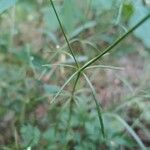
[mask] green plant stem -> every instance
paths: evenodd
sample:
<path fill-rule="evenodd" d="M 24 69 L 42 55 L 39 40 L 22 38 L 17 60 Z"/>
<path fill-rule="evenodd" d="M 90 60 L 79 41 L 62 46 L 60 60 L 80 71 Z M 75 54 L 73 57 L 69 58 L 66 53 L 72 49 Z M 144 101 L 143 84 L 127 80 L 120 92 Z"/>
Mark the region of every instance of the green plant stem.
<path fill-rule="evenodd" d="M 113 113 L 105 113 L 106 116 L 109 116 L 119 121 L 126 129 L 129 133 L 134 139 L 138 144 L 141 150 L 147 150 L 147 149 L 143 142 L 137 134 L 132 128 L 132 127 L 129 126 L 127 122 L 118 115 Z"/>
<path fill-rule="evenodd" d="M 72 114 L 73 110 L 72 112 L 73 108 L 74 96 L 74 95 L 77 84 L 81 74 L 80 71 L 77 75 L 77 77 L 74 84 L 71 96 L 70 103 L 69 111 L 68 124 L 66 130 L 65 134 L 66 132 L 66 135 L 69 129 L 71 118 Z"/>
<path fill-rule="evenodd" d="M 66 129 L 66 134 L 69 128 L 72 114 L 72 113 L 74 97 L 74 93 L 75 93 L 76 86 L 80 77 L 81 72 L 89 66 L 95 62 L 104 55 L 110 51 L 123 40 L 132 32 L 145 22 L 147 20 L 150 18 L 150 14 L 146 15 L 145 17 L 134 26 L 130 29 L 124 34 L 120 37 L 111 45 L 107 48 L 100 54 L 89 61 L 84 65 L 80 68 L 78 63 L 73 52 L 72 48 L 66 35 L 61 22 L 55 7 L 52 0 L 50 0 L 52 6 L 58 21 L 63 34 L 69 49 L 71 54 L 74 59 L 75 62 L 78 69 L 75 74 L 77 73 L 77 77 L 75 81 L 71 95 L 70 105 L 69 112 L 68 125 Z M 100 122 L 103 135 L 104 136 L 105 136 L 103 122 L 101 117 L 100 118 Z M 100 113 L 99 107 L 97 101 L 95 101 L 97 108 L 99 117 L 100 116 L 101 116 L 101 111 Z M 96 99 L 94 94 L 93 94 L 95 99 Z"/>
<path fill-rule="evenodd" d="M 91 89 L 95 104 L 96 104 L 96 108 L 98 115 L 100 124 L 100 128 L 104 139 L 106 138 L 105 133 L 103 120 L 102 115 L 101 108 L 103 107 L 99 106 L 98 100 L 96 94 L 96 92 L 92 84 L 84 72 L 83 75 L 85 78 Z"/>
<path fill-rule="evenodd" d="M 132 32 L 145 22 L 145 21 L 149 19 L 150 15 L 149 13 L 147 16 L 146 16 L 134 26 L 130 29 L 122 36 L 117 39 L 114 43 L 107 48 L 100 54 L 99 55 L 92 59 L 84 65 L 77 71 L 79 75 L 84 69 L 85 69 L 96 61 L 104 55 L 110 51 L 124 39 Z M 105 137 L 103 122 L 102 118 L 100 117 L 100 122 L 103 135 Z M 95 101 L 97 108 L 99 117 L 100 116 L 101 116 L 101 111 L 100 113 L 99 107 L 97 101 Z M 94 97 L 95 99 L 95 94 Z"/>
<path fill-rule="evenodd" d="M 147 20 L 150 18 L 150 14 L 147 15 L 140 21 L 134 26 L 130 29 L 123 35 L 117 39 L 114 43 L 107 48 L 100 54 L 92 59 L 80 68 L 78 71 L 79 72 L 83 71 L 83 70 L 95 62 L 104 55 L 110 51 L 124 39 L 132 32 L 145 22 Z"/>
<path fill-rule="evenodd" d="M 81 72 L 78 72 L 77 77 L 75 81 L 74 86 L 72 92 L 72 96 L 74 94 L 77 84 L 78 81 L 80 76 Z"/>
<path fill-rule="evenodd" d="M 55 14 L 58 21 L 63 34 L 69 49 L 72 56 L 75 62 L 78 69 L 79 69 L 79 65 L 76 59 L 73 51 L 68 39 L 64 30 L 60 19 L 57 12 L 53 2 L 54 1 L 50 0 L 51 4 Z M 73 104 L 74 99 L 74 95 L 76 87 L 76 86 L 80 77 L 80 73 L 82 72 L 78 72 L 77 75 L 77 77 L 75 81 L 71 95 L 70 105 L 69 112 L 68 124 L 66 130 L 66 134 L 69 128 L 72 114 Z"/>
<path fill-rule="evenodd" d="M 71 54 L 75 62 L 77 67 L 79 68 L 79 65 L 76 59 L 73 51 L 68 39 L 62 25 L 61 21 L 59 17 L 56 9 L 54 5 L 53 0 L 50 0 L 51 4 L 57 19 L 59 23 L 61 29 L 64 37 L 65 39 Z"/>

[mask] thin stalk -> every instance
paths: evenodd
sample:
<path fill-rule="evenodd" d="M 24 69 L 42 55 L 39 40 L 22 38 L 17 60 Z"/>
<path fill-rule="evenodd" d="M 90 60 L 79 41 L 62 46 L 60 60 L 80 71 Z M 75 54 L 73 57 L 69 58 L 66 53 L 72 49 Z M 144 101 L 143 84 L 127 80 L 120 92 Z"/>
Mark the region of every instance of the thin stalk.
<path fill-rule="evenodd" d="M 92 84 L 84 72 L 83 75 L 85 78 L 91 89 L 95 104 L 96 104 L 96 109 L 97 111 L 100 124 L 100 128 L 103 136 L 104 139 L 105 137 L 105 133 L 103 119 L 102 117 L 101 106 L 100 107 L 97 99 L 96 92 Z"/>
<path fill-rule="evenodd" d="M 77 70 L 76 72 L 72 74 L 69 78 L 63 85 L 60 89 L 56 94 L 53 99 L 52 99 L 50 103 L 52 104 L 61 93 L 66 86 L 78 73 Z"/>
<path fill-rule="evenodd" d="M 14 133 L 15 145 L 16 150 L 20 150 L 19 141 L 19 137 L 15 126 L 14 129 Z"/>
<path fill-rule="evenodd" d="M 111 45 L 107 48 L 100 54 L 92 59 L 80 68 L 78 63 L 75 57 L 74 53 L 67 37 L 64 30 L 61 22 L 55 7 L 52 0 L 50 0 L 51 4 L 55 14 L 58 21 L 63 34 L 69 49 L 72 56 L 75 62 L 78 69 L 65 84 L 57 94 L 54 99 L 58 96 L 63 89 L 70 80 L 77 74 L 77 77 L 75 81 L 71 95 L 70 105 L 69 112 L 68 125 L 66 129 L 66 133 L 68 131 L 72 114 L 72 111 L 74 99 L 74 95 L 76 87 L 77 84 L 80 77 L 81 72 L 95 62 L 104 55 L 110 51 L 123 40 L 132 32 L 145 22 L 147 20 L 150 18 L 150 14 L 147 15 L 140 21 L 134 26 L 130 29 L 124 34 L 120 37 Z M 101 128 L 103 136 L 105 136 L 103 122 L 97 101 L 95 101 L 97 107 L 99 117 L 101 126 Z M 138 139 L 132 132 L 133 137 L 135 137 L 135 138 L 141 147 L 143 146 L 138 140 Z M 94 98 L 94 100 L 96 100 L 95 94 L 93 94 Z M 90 82 L 88 82 L 89 84 L 90 86 Z"/>
<path fill-rule="evenodd" d="M 94 58 L 92 59 L 76 71 L 69 79 L 61 89 L 56 95 L 52 101 L 53 102 L 56 98 L 62 91 L 65 86 L 69 83 L 74 76 L 80 72 L 80 73 L 85 69 L 96 61 L 104 55 L 110 51 L 117 45 L 132 32 L 145 22 L 145 21 L 149 19 L 150 15 L 149 13 L 148 15 L 147 15 L 140 21 L 134 26 L 126 33 L 122 36 L 117 39 L 114 43 L 104 50 L 105 51 Z"/>
<path fill-rule="evenodd" d="M 72 94 L 73 96 L 77 85 L 78 79 L 79 81 L 80 73 L 82 72 L 78 72 L 77 77 L 75 81 L 74 86 L 72 92 Z"/>
<path fill-rule="evenodd" d="M 51 4 L 55 14 L 58 21 L 63 34 L 69 49 L 72 56 L 75 62 L 78 69 L 79 69 L 79 65 L 75 57 L 74 53 L 67 37 L 62 25 L 61 21 L 59 17 L 56 9 L 52 0 L 50 0 Z M 77 84 L 80 77 L 80 72 L 78 72 L 77 75 L 77 77 L 74 84 L 71 95 L 71 99 L 70 104 L 69 113 L 68 124 L 66 130 L 66 134 L 68 130 L 70 125 L 70 122 L 72 114 L 73 103 L 74 99 L 74 95 L 76 87 Z"/>
<path fill-rule="evenodd" d="M 107 48 L 100 54 L 92 59 L 84 65 L 79 69 L 79 72 L 82 71 L 89 66 L 95 62 L 104 55 L 110 51 L 124 39 L 131 33 L 141 25 L 147 20 L 150 18 L 150 14 L 147 15 L 140 21 L 134 26 L 130 29 L 124 34 L 120 37 L 111 45 Z"/>
<path fill-rule="evenodd" d="M 65 39 L 71 54 L 73 57 L 77 67 L 79 68 L 79 65 L 76 59 L 73 51 L 68 39 L 64 30 L 60 19 L 56 9 L 54 5 L 53 0 L 50 0 L 51 4 L 57 19 L 61 29 L 64 37 Z"/>
<path fill-rule="evenodd" d="M 70 102 L 69 113 L 68 122 L 67 120 L 68 124 L 65 132 L 67 135 L 67 133 L 69 129 L 71 118 L 72 114 L 73 110 L 72 112 L 73 108 L 74 96 L 74 95 L 77 84 L 81 74 L 80 71 L 77 75 L 77 77 L 74 84 L 72 92 Z"/>
<path fill-rule="evenodd" d="M 89 0 L 89 2 L 87 8 L 85 12 L 85 16 L 89 17 L 88 16 L 91 8 L 92 0 Z"/>
<path fill-rule="evenodd" d="M 119 25 L 119 23 L 121 19 L 122 13 L 124 2 L 124 0 L 122 0 L 120 5 L 119 10 L 117 16 L 116 23 L 114 24 Z"/>
<path fill-rule="evenodd" d="M 55 66 L 62 67 L 67 67 L 75 69 L 77 68 L 71 65 L 60 63 L 62 64 L 45 64 L 41 66 L 46 67 L 51 67 Z"/>
<path fill-rule="evenodd" d="M 143 142 L 137 134 L 132 128 L 133 127 L 130 127 L 126 121 L 122 119 L 119 115 L 112 113 L 105 113 L 105 115 L 112 117 L 119 121 L 126 129 L 131 136 L 132 136 L 139 146 L 141 150 L 147 150 L 147 149 Z"/>
<path fill-rule="evenodd" d="M 86 68 L 86 70 L 89 69 L 93 69 L 98 68 L 105 69 L 110 70 L 108 69 L 115 70 L 124 70 L 124 68 L 120 67 L 113 66 L 99 65 L 92 65 L 94 66 L 90 66 Z"/>

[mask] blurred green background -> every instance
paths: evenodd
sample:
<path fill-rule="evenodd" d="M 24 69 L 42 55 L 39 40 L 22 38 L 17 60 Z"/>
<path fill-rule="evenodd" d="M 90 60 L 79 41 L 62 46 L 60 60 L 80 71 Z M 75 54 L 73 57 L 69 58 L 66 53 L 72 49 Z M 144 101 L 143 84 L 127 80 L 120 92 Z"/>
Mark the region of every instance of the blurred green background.
<path fill-rule="evenodd" d="M 75 101 L 72 110 L 72 115 L 68 132 L 66 134 L 66 129 L 68 125 L 70 94 L 73 87 L 73 82 L 70 82 L 64 89 L 54 103 L 50 103 L 55 95 L 74 72 L 74 62 L 70 54 L 51 4 L 49 0 L 0 0 L 0 150 L 66 150 L 123 150 L 146 149 L 150 148 L 150 50 L 150 20 L 147 21 L 116 47 L 112 52 L 107 54 L 100 60 L 85 71 L 86 75 L 96 91 L 97 97 L 102 107 L 102 114 L 106 136 L 104 140 L 101 132 L 96 108 L 91 91 L 84 77 L 81 77 L 75 93 Z M 57 10 L 67 36 L 70 42 L 78 62 L 81 66 L 98 54 L 134 25 L 147 14 L 150 13 L 149 4 L 141 0 L 55 0 L 54 4 Z"/>

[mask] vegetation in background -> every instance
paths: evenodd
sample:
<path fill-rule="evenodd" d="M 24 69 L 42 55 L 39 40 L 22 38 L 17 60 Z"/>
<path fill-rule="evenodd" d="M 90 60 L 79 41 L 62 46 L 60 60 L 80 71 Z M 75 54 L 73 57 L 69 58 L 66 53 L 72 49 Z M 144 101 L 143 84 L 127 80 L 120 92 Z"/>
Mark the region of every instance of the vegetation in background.
<path fill-rule="evenodd" d="M 150 48 L 150 14 L 148 3 L 145 3 L 141 0 L 134 1 L 130 0 L 90 0 L 83 1 L 77 0 L 54 0 L 56 1 L 32 0 L 0 0 L 0 105 L 0 149 L 5 150 L 24 150 L 36 149 L 57 150 L 61 149 L 68 150 L 87 150 L 108 149 L 112 150 L 129 149 L 139 149 L 146 150 L 150 148 L 150 119 L 149 115 L 150 111 L 150 70 L 149 50 Z"/>

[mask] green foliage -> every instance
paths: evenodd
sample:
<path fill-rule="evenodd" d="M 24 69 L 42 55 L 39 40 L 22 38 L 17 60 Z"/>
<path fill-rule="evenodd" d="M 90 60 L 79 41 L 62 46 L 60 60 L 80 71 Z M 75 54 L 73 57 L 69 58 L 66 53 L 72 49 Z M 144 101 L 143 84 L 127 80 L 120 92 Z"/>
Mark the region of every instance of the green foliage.
<path fill-rule="evenodd" d="M 61 88 L 55 85 L 51 85 L 45 84 L 44 87 L 45 92 L 48 94 L 53 94 L 57 93 L 60 89 Z"/>
<path fill-rule="evenodd" d="M 139 21 L 144 15 L 150 13 L 149 7 L 148 9 L 145 5 L 144 7 L 140 0 L 135 1 L 137 2 L 133 2 L 134 10 L 134 12 L 130 20 L 129 25 L 131 26 L 135 23 Z M 150 31 L 150 21 L 149 19 L 146 23 L 134 32 L 135 36 L 141 40 L 144 44 L 146 47 L 150 48 L 150 37 L 149 39 Z"/>
<path fill-rule="evenodd" d="M 56 18 L 54 13 L 52 9 L 52 7 L 45 7 L 42 11 L 44 16 L 44 20 L 46 24 L 46 26 L 48 29 L 48 30 L 52 31 L 56 31 L 57 30 L 59 26 Z"/>
<path fill-rule="evenodd" d="M 28 147 L 32 147 L 38 144 L 38 143 L 40 139 L 40 132 L 38 128 L 36 127 L 31 126 L 33 125 L 27 124 L 29 125 L 24 125 L 20 128 L 22 129 L 20 130 L 23 142 L 23 144 L 22 142 L 23 147 L 27 148 Z"/>
<path fill-rule="evenodd" d="M 13 6 L 17 1 L 18 0 L 1 0 L 0 3 L 0 14 L 4 12 L 6 10 Z"/>
<path fill-rule="evenodd" d="M 81 11 L 78 3 L 79 3 L 78 1 L 70 0 L 65 0 L 62 7 L 61 12 L 62 17 L 61 15 L 61 17 L 64 27 L 67 31 L 67 33 L 68 33 L 72 32 L 75 28 L 77 24 L 77 23 L 82 22 L 82 21 L 84 17 L 84 13 Z M 76 11 L 77 10 L 79 11 Z"/>
<path fill-rule="evenodd" d="M 105 144 L 111 149 L 115 148 L 120 149 L 118 148 L 124 145 L 124 146 L 129 148 L 134 146 L 134 141 L 130 139 L 128 138 L 130 137 L 122 137 L 120 138 L 121 133 L 124 131 L 124 126 L 119 122 L 108 116 L 104 116 L 104 121 L 106 134 L 107 136 L 106 141 L 103 140 L 102 135 L 99 129 L 99 122 L 97 116 L 97 111 L 92 108 L 93 104 L 89 97 L 81 96 L 77 101 L 78 104 L 74 109 L 73 115 L 71 121 L 69 133 L 66 137 L 65 132 L 63 129 L 64 128 L 64 124 L 66 124 L 66 117 L 68 113 L 67 109 L 63 109 L 63 110 L 59 116 L 59 121 L 57 126 L 57 130 L 54 126 L 50 126 L 50 128 L 43 133 L 43 139 L 45 139 L 47 144 L 46 145 L 46 149 L 57 149 L 61 148 L 68 149 L 72 149 L 72 148 L 84 150 L 85 149 L 89 149 L 93 148 L 94 149 L 98 149 L 100 145 Z M 88 109 L 92 109 L 90 113 L 87 113 Z M 87 103 L 89 103 L 91 107 L 88 107 Z M 59 144 L 54 144 L 57 142 Z"/>
<path fill-rule="evenodd" d="M 132 16 L 135 10 L 134 9 L 133 5 L 130 3 L 124 3 L 123 6 L 122 14 L 124 18 L 122 18 L 126 21 L 128 21 Z"/>
<path fill-rule="evenodd" d="M 138 23 L 141 19 L 149 13 L 149 9 L 139 1 L 123 0 L 58 0 L 54 1 L 56 12 L 54 13 L 53 8 L 49 1 L 33 0 L 20 1 L 10 0 L 0 0 L 0 14 L 14 5 L 14 9 L 1 15 L 0 20 L 0 105 L 0 149 L 5 150 L 19 149 L 54 150 L 60 149 L 65 150 L 85 150 L 108 149 L 112 150 L 127 149 L 140 149 L 144 150 L 150 146 L 147 143 L 150 134 L 149 127 L 150 120 L 149 115 L 150 111 L 149 104 L 150 93 L 149 88 L 149 53 L 146 51 L 149 46 L 149 23 L 148 17 Z M 115 55 L 109 54 L 114 47 L 122 53 L 116 59 Z M 133 31 L 135 37 L 131 36 L 123 40 Z M 120 54 L 116 50 L 114 54 Z M 140 44 L 138 38 L 142 41 Z M 58 13 L 58 17 L 54 16 Z"/>
<path fill-rule="evenodd" d="M 103 11 L 112 9 L 113 3 L 115 1 L 111 0 L 106 0 L 108 1 L 103 0 L 99 1 L 100 0 L 94 0 L 93 2 L 92 0 L 92 5 L 93 9 L 96 9 L 97 14 L 104 12 Z"/>

